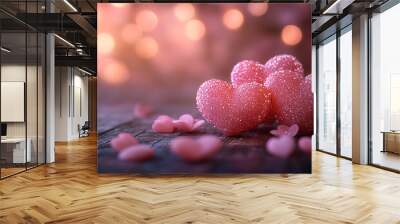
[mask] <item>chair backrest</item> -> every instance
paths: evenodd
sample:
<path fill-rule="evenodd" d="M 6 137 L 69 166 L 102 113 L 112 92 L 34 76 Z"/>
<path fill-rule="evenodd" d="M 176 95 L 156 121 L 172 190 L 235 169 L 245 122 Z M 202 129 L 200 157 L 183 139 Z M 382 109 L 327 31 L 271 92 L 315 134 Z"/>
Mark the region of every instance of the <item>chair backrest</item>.
<path fill-rule="evenodd" d="M 82 129 L 89 129 L 90 127 L 90 125 L 89 121 L 85 121 L 84 126 L 83 124 Z"/>

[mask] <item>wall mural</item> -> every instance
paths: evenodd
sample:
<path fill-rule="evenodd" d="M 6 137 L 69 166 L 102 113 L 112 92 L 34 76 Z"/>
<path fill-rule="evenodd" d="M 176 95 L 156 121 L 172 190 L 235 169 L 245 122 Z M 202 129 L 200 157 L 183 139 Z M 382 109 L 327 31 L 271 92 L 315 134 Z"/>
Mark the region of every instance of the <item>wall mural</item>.
<path fill-rule="evenodd" d="M 311 173 L 311 136 L 313 132 L 313 94 L 311 88 L 311 12 L 309 4 L 269 3 L 231 3 L 227 4 L 155 3 L 100 3 L 98 7 L 98 169 L 100 173 L 169 174 L 246 173 Z"/>

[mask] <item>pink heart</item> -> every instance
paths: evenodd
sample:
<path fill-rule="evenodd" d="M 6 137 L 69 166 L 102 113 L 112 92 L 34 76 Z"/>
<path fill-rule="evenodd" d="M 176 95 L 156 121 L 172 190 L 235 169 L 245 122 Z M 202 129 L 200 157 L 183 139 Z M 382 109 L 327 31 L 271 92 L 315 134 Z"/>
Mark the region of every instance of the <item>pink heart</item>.
<path fill-rule="evenodd" d="M 289 127 L 285 125 L 278 125 L 277 129 L 275 130 L 271 130 L 270 133 L 275 136 L 281 136 L 286 135 L 294 137 L 298 133 L 299 129 L 299 126 L 296 124 L 293 125 Z"/>
<path fill-rule="evenodd" d="M 301 150 L 305 153 L 310 154 L 312 149 L 312 142 L 311 137 L 301 137 L 298 141 L 298 146 L 300 149 Z"/>
<path fill-rule="evenodd" d="M 285 54 L 281 55 L 278 55 L 273 57 L 267 61 L 264 67 L 265 67 L 265 73 L 267 78 L 269 75 L 278 71 L 287 70 L 292 71 L 303 74 L 304 70 L 302 65 L 298 60 L 297 58 L 291 55 Z"/>
<path fill-rule="evenodd" d="M 138 145 L 134 145 L 127 148 L 119 153 L 118 157 L 120 160 L 135 161 L 143 161 L 152 158 L 155 154 L 155 150 L 148 145 L 140 144 Z"/>
<path fill-rule="evenodd" d="M 198 109 L 206 120 L 220 130 L 226 135 L 235 135 L 247 130 L 254 128 L 263 121 L 265 120 L 271 110 L 271 93 L 259 83 L 245 83 L 236 88 L 226 81 L 213 79 L 205 82 L 198 88 L 196 100 Z"/>
<path fill-rule="evenodd" d="M 263 65 L 257 62 L 248 60 L 245 60 L 235 65 L 231 73 L 231 80 L 232 84 L 235 88 L 245 83 L 249 83 L 254 82 L 262 84 L 264 83 L 266 76 L 265 70 Z"/>
<path fill-rule="evenodd" d="M 210 135 L 205 135 L 195 139 L 188 137 L 178 137 L 174 139 L 170 142 L 171 151 L 178 156 L 187 161 L 192 162 L 198 161 L 205 160 L 210 158 L 218 152 L 222 146 L 222 142 L 220 141 L 218 137 Z"/>
<path fill-rule="evenodd" d="M 132 136 L 131 134 L 127 133 L 119 133 L 117 137 L 113 138 L 110 142 L 111 147 L 116 151 L 119 152 L 130 146 L 138 144 L 138 143 L 137 139 Z"/>
<path fill-rule="evenodd" d="M 192 115 L 188 114 L 183 114 L 185 115 L 181 115 L 178 120 L 174 120 L 173 123 L 176 130 L 182 132 L 192 132 L 196 130 L 201 126 L 204 124 L 204 120 L 200 120 L 194 119 Z"/>
<path fill-rule="evenodd" d="M 140 118 L 145 118 L 149 116 L 152 112 L 152 107 L 149 105 L 142 103 L 139 103 L 135 104 L 133 111 L 134 112 L 134 116 Z"/>
<path fill-rule="evenodd" d="M 280 71 L 270 74 L 267 78 L 264 84 L 266 88 L 270 90 L 272 94 L 272 111 L 279 124 L 290 126 L 294 124 L 298 124 L 300 128 L 300 133 L 307 135 L 313 134 L 313 94 L 311 90 L 311 75 L 304 77 L 303 74 L 287 70 L 285 71 Z"/>
<path fill-rule="evenodd" d="M 291 155 L 294 150 L 295 146 L 295 142 L 293 137 L 285 135 L 278 138 L 274 137 L 268 139 L 266 146 L 267 151 L 271 154 L 277 157 L 282 158 L 287 158 Z"/>
<path fill-rule="evenodd" d="M 170 133 L 174 132 L 174 126 L 172 118 L 169 118 L 171 117 L 165 115 L 161 115 L 154 121 L 152 125 L 152 129 L 154 132 L 163 133 Z"/>

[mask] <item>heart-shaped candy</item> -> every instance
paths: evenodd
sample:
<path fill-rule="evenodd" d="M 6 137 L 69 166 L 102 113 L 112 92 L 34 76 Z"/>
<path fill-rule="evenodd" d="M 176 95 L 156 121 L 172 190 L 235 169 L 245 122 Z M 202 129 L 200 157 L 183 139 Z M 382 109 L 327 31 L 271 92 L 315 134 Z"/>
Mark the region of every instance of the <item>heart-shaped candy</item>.
<path fill-rule="evenodd" d="M 174 132 L 174 126 L 172 118 L 166 115 L 161 115 L 154 121 L 152 125 L 152 129 L 154 132 L 163 133 L 170 133 Z"/>
<path fill-rule="evenodd" d="M 205 135 L 195 139 L 188 137 L 178 137 L 174 139 L 170 142 L 171 151 L 178 156 L 187 161 L 192 162 L 204 160 L 209 159 L 219 151 L 222 145 L 221 141 L 218 137 L 210 135 Z"/>
<path fill-rule="evenodd" d="M 298 141 L 298 145 L 299 149 L 305 153 L 310 154 L 312 150 L 312 142 L 311 137 L 305 136 L 303 137 L 301 137 Z"/>
<path fill-rule="evenodd" d="M 265 120 L 271 110 L 271 93 L 259 83 L 245 83 L 236 88 L 226 81 L 213 79 L 205 82 L 198 88 L 196 99 L 198 108 L 205 119 L 223 132 L 227 136 L 235 135 L 247 130 L 254 128 L 263 121 Z"/>
<path fill-rule="evenodd" d="M 278 55 L 273 57 L 267 61 L 264 67 L 265 69 L 265 74 L 267 78 L 269 75 L 278 71 L 287 70 L 297 72 L 303 74 L 304 70 L 302 65 L 298 60 L 297 58 L 291 55 L 285 54 L 281 55 Z"/>
<path fill-rule="evenodd" d="M 121 160 L 132 161 L 143 161 L 152 158 L 155 154 L 155 152 L 153 148 L 152 149 L 149 145 L 141 144 L 137 144 L 139 145 L 134 145 L 127 148 L 126 148 L 118 154 L 118 158 Z"/>
<path fill-rule="evenodd" d="M 264 65 L 261 64 L 257 62 L 249 60 L 244 60 L 235 65 L 231 73 L 231 80 L 232 84 L 235 88 L 245 83 L 249 83 L 254 82 L 258 83 L 263 84 L 266 78 L 266 74 L 265 72 Z"/>
<path fill-rule="evenodd" d="M 277 138 L 278 137 L 273 137 L 269 139 L 268 140 L 266 144 L 266 148 L 269 153 L 277 157 L 282 158 L 286 158 L 290 156 L 294 150 L 295 146 L 295 142 L 293 137 L 285 135 L 284 135 Z"/>
<path fill-rule="evenodd" d="M 266 88 L 270 90 L 272 94 L 272 110 L 279 124 L 290 126 L 296 124 L 298 124 L 300 128 L 300 133 L 307 135 L 313 134 L 313 94 L 311 90 L 311 74 L 305 77 L 300 73 L 287 70 L 285 71 L 280 71 L 270 74 L 267 78 L 264 84 Z"/>
<path fill-rule="evenodd" d="M 138 143 L 137 139 L 130 134 L 128 133 L 119 133 L 117 137 L 113 138 L 110 142 L 111 147 L 116 151 L 119 152 L 130 146 L 138 144 Z"/>

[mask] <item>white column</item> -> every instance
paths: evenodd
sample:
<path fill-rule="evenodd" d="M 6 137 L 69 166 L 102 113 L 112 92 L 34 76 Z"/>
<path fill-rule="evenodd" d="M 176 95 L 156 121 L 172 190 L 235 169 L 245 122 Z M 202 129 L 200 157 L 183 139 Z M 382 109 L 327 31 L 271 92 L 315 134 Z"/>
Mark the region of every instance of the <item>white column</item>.
<path fill-rule="evenodd" d="M 47 105 L 46 110 L 46 141 L 47 145 L 46 152 L 46 163 L 51 163 L 55 161 L 55 147 L 54 143 L 55 129 L 55 54 L 54 50 L 55 46 L 54 39 L 54 34 L 47 34 L 46 39 L 46 50 L 47 48 L 46 57 L 47 64 L 46 71 L 46 87 L 47 85 L 46 94 L 46 101 Z"/>
<path fill-rule="evenodd" d="M 352 102 L 352 159 L 354 163 L 363 164 L 368 164 L 368 15 L 361 15 L 360 17 L 353 19 L 352 30 L 352 65 L 353 72 L 352 85 L 352 93 L 353 97 Z"/>
<path fill-rule="evenodd" d="M 55 130 L 55 45 L 54 34 L 50 33 L 46 35 L 46 163 L 50 163 L 55 162 L 55 146 L 54 142 Z M 54 12 L 54 6 L 50 1 L 46 1 L 46 12 Z"/>

